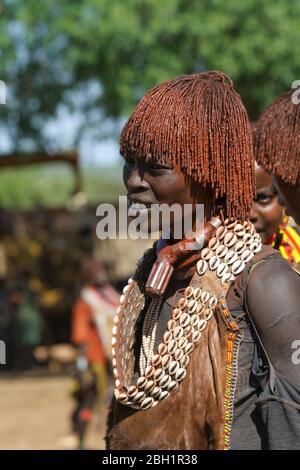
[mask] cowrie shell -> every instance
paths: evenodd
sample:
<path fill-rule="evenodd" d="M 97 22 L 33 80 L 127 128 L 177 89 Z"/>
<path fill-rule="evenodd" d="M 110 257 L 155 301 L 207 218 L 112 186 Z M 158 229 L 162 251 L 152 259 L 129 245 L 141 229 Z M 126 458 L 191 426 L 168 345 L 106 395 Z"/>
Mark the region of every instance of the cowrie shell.
<path fill-rule="evenodd" d="M 116 325 L 114 325 L 112 329 L 112 334 L 115 336 L 116 335 L 118 330 Z"/>
<path fill-rule="evenodd" d="M 245 262 L 246 263 L 252 259 L 254 255 L 253 252 L 247 249 L 241 254 L 241 260 Z"/>
<path fill-rule="evenodd" d="M 161 363 L 161 355 L 159 354 L 155 354 L 152 358 L 152 365 L 156 367 L 157 366 Z"/>
<path fill-rule="evenodd" d="M 161 365 L 163 369 L 169 368 L 167 367 L 169 366 L 171 359 L 171 355 L 167 354 L 163 356 L 161 361 Z"/>
<path fill-rule="evenodd" d="M 113 346 L 115 346 L 117 342 L 117 340 L 115 336 L 113 336 L 111 340 L 112 347 Z"/>
<path fill-rule="evenodd" d="M 113 321 L 116 326 L 119 322 L 119 315 L 115 315 Z"/>
<path fill-rule="evenodd" d="M 164 368 L 160 368 L 156 369 L 156 370 L 154 374 L 154 379 L 155 381 L 159 381 L 163 376 L 165 373 L 163 369 Z"/>
<path fill-rule="evenodd" d="M 127 294 L 126 293 L 131 287 L 131 286 L 127 284 L 123 289 L 122 293 L 123 291 L 123 294 Z"/>
<path fill-rule="evenodd" d="M 219 246 L 219 242 L 220 243 L 218 238 L 217 237 L 213 237 L 209 240 L 208 245 L 208 247 L 212 250 L 217 250 L 215 249 Z"/>
<path fill-rule="evenodd" d="M 201 295 L 201 301 L 204 303 L 206 303 L 209 299 L 210 296 L 208 292 L 207 291 L 203 291 Z"/>
<path fill-rule="evenodd" d="M 174 354 L 174 357 L 176 361 L 178 361 L 183 357 L 183 353 L 184 354 L 182 349 L 177 349 Z"/>
<path fill-rule="evenodd" d="M 227 228 L 225 226 L 221 226 L 216 230 L 215 234 L 218 239 L 221 240 L 224 238 L 227 232 Z"/>
<path fill-rule="evenodd" d="M 166 344 L 161 343 L 158 347 L 158 353 L 162 356 L 167 352 L 167 348 Z"/>
<path fill-rule="evenodd" d="M 192 341 L 195 342 L 199 341 L 199 340 L 201 337 L 201 332 L 199 331 L 194 331 L 192 335 Z"/>
<path fill-rule="evenodd" d="M 174 310 L 173 308 L 172 317 L 174 320 L 178 320 L 181 314 L 182 314 L 182 310 L 178 309 L 180 308 L 175 308 Z"/>
<path fill-rule="evenodd" d="M 179 340 L 183 335 L 183 328 L 181 326 L 177 326 L 173 331 L 173 336 L 175 340 Z"/>
<path fill-rule="evenodd" d="M 250 245 L 254 240 L 252 235 L 248 233 L 246 233 L 243 238 L 244 243 L 248 245 Z"/>
<path fill-rule="evenodd" d="M 184 294 L 184 296 L 187 298 L 189 298 L 193 296 L 193 288 L 190 286 L 189 286 L 185 289 Z"/>
<path fill-rule="evenodd" d="M 205 305 L 204 304 L 199 302 L 196 310 L 197 315 L 200 315 L 203 311 L 205 309 Z"/>
<path fill-rule="evenodd" d="M 163 390 L 160 394 L 159 397 L 159 401 L 161 401 L 169 396 L 169 392 L 167 390 Z"/>
<path fill-rule="evenodd" d="M 183 380 L 185 378 L 186 374 L 186 370 L 183 368 L 179 368 L 176 373 L 175 376 L 175 380 L 179 381 L 178 382 Z"/>
<path fill-rule="evenodd" d="M 161 389 L 159 386 L 155 386 L 153 390 L 150 393 L 150 395 L 154 398 L 158 397 L 160 394 L 162 390 Z M 167 377 L 166 375 L 165 377 Z"/>
<path fill-rule="evenodd" d="M 207 308 L 209 309 L 206 309 L 203 316 L 204 320 L 209 321 L 213 314 L 213 310 L 211 308 Z"/>
<path fill-rule="evenodd" d="M 234 234 L 235 232 L 238 237 L 239 237 L 243 236 L 245 233 L 245 228 L 240 224 L 238 222 L 234 228 Z"/>
<path fill-rule="evenodd" d="M 235 233 L 231 232 L 229 232 L 225 235 L 224 240 L 224 244 L 229 248 L 233 246 L 236 242 L 237 241 L 237 237 Z"/>
<path fill-rule="evenodd" d="M 227 253 L 228 252 L 228 248 L 224 245 L 219 245 L 216 250 L 216 254 L 219 258 L 223 258 Z"/>
<path fill-rule="evenodd" d="M 125 295 L 123 293 L 120 298 L 120 304 L 122 304 L 123 303 L 125 299 Z"/>
<path fill-rule="evenodd" d="M 261 251 L 262 245 L 260 242 L 259 245 L 255 248 L 253 250 L 254 253 L 257 253 Z"/>
<path fill-rule="evenodd" d="M 188 342 L 187 338 L 183 337 L 178 341 L 178 347 L 184 349 L 184 348 Z"/>
<path fill-rule="evenodd" d="M 173 380 L 172 380 L 167 387 L 167 390 L 170 392 L 178 387 L 178 385 L 177 381 Z"/>
<path fill-rule="evenodd" d="M 116 355 L 116 350 L 113 346 L 112 351 L 112 357 L 115 357 Z"/>
<path fill-rule="evenodd" d="M 140 406 L 141 410 L 145 410 L 150 408 L 150 406 L 151 408 L 154 402 L 154 398 L 152 397 L 147 397 L 142 401 Z"/>
<path fill-rule="evenodd" d="M 126 393 L 122 392 L 121 392 L 116 395 L 116 391 L 115 390 L 115 395 L 118 401 L 122 403 L 126 403 L 128 401 L 128 397 Z"/>
<path fill-rule="evenodd" d="M 235 279 L 233 275 L 229 272 L 225 274 L 223 275 L 225 276 L 223 276 L 221 281 L 222 285 L 223 285 L 234 280 Z"/>
<path fill-rule="evenodd" d="M 220 262 L 219 258 L 216 256 L 214 256 L 210 258 L 209 262 L 209 266 L 211 270 L 215 270 L 219 266 Z"/>
<path fill-rule="evenodd" d="M 245 267 L 245 263 L 241 260 L 238 260 L 233 264 L 232 269 L 232 273 L 235 275 L 237 275 L 242 272 Z"/>
<path fill-rule="evenodd" d="M 258 247 L 260 243 L 259 242 L 258 240 L 255 240 L 250 244 L 249 248 L 251 251 L 255 251 L 253 250 Z"/>
<path fill-rule="evenodd" d="M 197 264 L 197 271 L 199 275 L 203 275 L 207 270 L 208 269 L 208 265 L 207 261 L 206 261 L 202 259 L 203 260 L 199 260 Z"/>
<path fill-rule="evenodd" d="M 197 300 L 200 298 L 202 290 L 200 289 L 202 288 L 195 288 L 193 294 L 194 299 Z"/>
<path fill-rule="evenodd" d="M 194 328 L 190 325 L 188 325 L 184 330 L 184 334 L 187 338 L 189 336 L 193 329 Z"/>
<path fill-rule="evenodd" d="M 142 391 L 138 392 L 133 398 L 133 403 L 137 403 L 142 401 L 146 396 L 146 394 Z"/>
<path fill-rule="evenodd" d="M 201 258 L 204 260 L 208 260 L 213 256 L 213 252 L 210 248 L 206 247 L 208 248 L 204 248 L 201 252 Z"/>
<path fill-rule="evenodd" d="M 198 322 L 197 328 L 199 331 L 203 331 L 206 327 L 207 323 L 207 321 L 203 319 L 200 319 L 199 324 Z"/>
<path fill-rule="evenodd" d="M 166 331 L 164 334 L 163 339 L 165 344 L 168 344 L 172 339 L 172 333 L 170 331 Z"/>
<path fill-rule="evenodd" d="M 189 326 L 190 320 L 190 315 L 187 313 L 183 313 L 180 318 L 179 320 L 180 324 L 183 328 L 187 326 L 188 324 Z"/>
<path fill-rule="evenodd" d="M 155 371 L 154 367 L 151 365 L 150 365 L 146 367 L 145 372 L 145 377 L 148 378 L 152 377 Z"/>
<path fill-rule="evenodd" d="M 185 348 L 184 352 L 186 353 L 184 354 L 189 354 L 193 351 L 194 347 L 194 344 L 192 343 L 188 343 Z"/>
<path fill-rule="evenodd" d="M 227 225 L 227 229 L 230 230 L 234 230 L 234 229 L 236 226 L 238 222 L 234 220 L 232 221 L 233 220 L 228 220 L 228 221 L 224 223 Z"/>
<path fill-rule="evenodd" d="M 238 256 L 237 253 L 232 250 L 230 251 L 229 251 L 225 257 L 225 262 L 229 265 L 233 264 L 234 262 L 238 260 Z"/>
<path fill-rule="evenodd" d="M 119 379 L 116 379 L 115 382 L 115 387 L 118 388 L 121 386 L 121 383 Z"/>
<path fill-rule="evenodd" d="M 191 317 L 191 326 L 193 326 L 193 327 L 197 325 L 199 322 L 199 316 L 197 314 L 193 314 Z"/>
<path fill-rule="evenodd" d="M 180 364 L 182 368 L 186 368 L 189 362 L 189 357 L 188 355 L 184 355 L 179 362 L 180 362 Z"/>
<path fill-rule="evenodd" d="M 168 344 L 168 352 L 169 354 L 173 354 L 177 348 L 177 341 L 173 339 L 174 340 L 171 340 Z"/>
<path fill-rule="evenodd" d="M 218 302 L 218 299 L 214 296 L 212 297 L 211 297 L 208 303 L 209 307 L 212 309 L 214 309 L 216 306 Z"/>
<path fill-rule="evenodd" d="M 234 248 L 235 252 L 239 255 L 244 251 L 246 247 L 244 242 L 242 241 L 238 241 L 235 246 Z"/>
<path fill-rule="evenodd" d="M 179 369 L 180 365 L 178 361 L 172 361 L 169 366 L 169 373 L 172 375 L 174 375 L 177 371 Z"/>
<path fill-rule="evenodd" d="M 183 310 L 185 309 L 188 303 L 187 299 L 183 297 L 183 298 L 180 299 L 178 303 L 178 308 L 182 309 Z"/>
<path fill-rule="evenodd" d="M 138 389 L 135 385 L 131 385 L 133 386 L 130 386 L 127 393 L 128 397 L 132 398 L 138 393 Z"/>
<path fill-rule="evenodd" d="M 147 378 L 144 376 L 142 376 L 138 378 L 137 381 L 137 387 L 139 388 L 143 388 L 147 382 Z"/>
<path fill-rule="evenodd" d="M 196 311 L 197 306 L 197 302 L 193 299 L 189 301 L 187 309 L 188 309 L 188 313 L 191 314 Z"/>
<path fill-rule="evenodd" d="M 117 363 L 116 358 L 112 358 L 112 363 L 113 367 L 116 367 Z"/>
<path fill-rule="evenodd" d="M 176 321 L 173 319 L 172 319 L 168 321 L 167 325 L 167 329 L 170 331 L 174 330 L 174 329 L 176 326 Z"/>
<path fill-rule="evenodd" d="M 226 263 L 223 263 L 219 264 L 219 265 L 217 269 L 217 275 L 218 277 L 222 277 L 228 270 L 228 265 Z"/>
<path fill-rule="evenodd" d="M 118 378 L 118 370 L 115 368 L 113 368 L 113 374 L 114 378 Z"/>

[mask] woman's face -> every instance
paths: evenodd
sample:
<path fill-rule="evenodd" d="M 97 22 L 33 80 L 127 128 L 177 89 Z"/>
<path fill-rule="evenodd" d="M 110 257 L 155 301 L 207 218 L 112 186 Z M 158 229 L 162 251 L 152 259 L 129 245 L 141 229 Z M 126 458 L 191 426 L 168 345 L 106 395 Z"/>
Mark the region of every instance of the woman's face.
<path fill-rule="evenodd" d="M 147 162 L 136 159 L 134 157 L 125 159 L 123 170 L 123 180 L 128 192 L 127 196 L 128 198 L 129 208 L 133 209 L 138 208 L 138 204 L 146 205 L 147 215 L 149 219 L 151 209 L 151 205 L 156 204 L 161 206 L 163 204 L 170 206 L 177 203 L 183 209 L 186 204 L 193 212 L 196 204 L 205 204 L 207 210 L 211 203 L 211 192 L 197 184 L 197 189 L 195 192 L 195 185 L 191 184 L 177 166 L 173 168 L 169 166 L 156 164 L 152 162 Z M 172 217 L 170 228 L 171 233 L 173 233 L 174 223 L 176 216 Z M 162 230 L 162 224 L 160 220 L 159 230 Z"/>
<path fill-rule="evenodd" d="M 263 243 L 268 241 L 277 229 L 282 219 L 282 208 L 278 201 L 278 195 L 273 183 L 272 176 L 265 172 L 262 167 L 256 164 L 255 168 L 256 180 L 256 196 L 254 200 L 251 215 L 251 220 L 262 239 Z"/>
<path fill-rule="evenodd" d="M 278 186 L 279 190 L 283 197 L 286 205 L 287 209 L 286 213 L 292 216 L 297 224 L 300 224 L 300 185 L 293 185 L 284 182 L 281 178 L 276 176 L 275 179 Z"/>

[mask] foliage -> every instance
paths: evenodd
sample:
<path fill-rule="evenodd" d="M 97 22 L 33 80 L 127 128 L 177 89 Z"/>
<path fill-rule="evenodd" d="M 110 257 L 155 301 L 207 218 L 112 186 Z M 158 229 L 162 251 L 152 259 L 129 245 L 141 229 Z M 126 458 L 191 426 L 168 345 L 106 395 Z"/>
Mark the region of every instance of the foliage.
<path fill-rule="evenodd" d="M 0 0 L 0 78 L 8 83 L 9 93 L 7 106 L 0 106 L 2 128 L 9 134 L 16 150 L 25 149 L 59 147 L 60 143 L 45 135 L 45 124 L 58 113 L 59 106 L 67 105 L 72 112 L 79 112 L 84 118 L 74 136 L 76 143 L 87 131 L 103 132 L 107 118 L 114 119 L 115 127 L 110 126 L 109 131 L 118 130 L 119 119 L 127 116 L 140 96 L 153 85 L 176 75 L 207 69 L 221 69 L 232 77 L 247 106 L 251 117 L 255 118 L 267 104 L 291 85 L 292 81 L 300 78 L 298 51 L 300 40 L 300 2 L 296 0 L 248 0 L 244 2 L 237 0 L 78 0 L 25 0 Z"/>

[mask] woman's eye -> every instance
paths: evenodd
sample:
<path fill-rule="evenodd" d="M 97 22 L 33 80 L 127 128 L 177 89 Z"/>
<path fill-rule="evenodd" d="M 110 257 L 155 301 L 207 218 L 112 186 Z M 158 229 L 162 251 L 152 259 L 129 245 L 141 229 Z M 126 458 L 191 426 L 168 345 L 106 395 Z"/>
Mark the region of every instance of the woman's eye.
<path fill-rule="evenodd" d="M 125 158 L 125 163 L 131 166 L 135 164 L 135 160 L 132 158 L 127 158 L 129 157 Z"/>
<path fill-rule="evenodd" d="M 258 194 L 255 199 L 256 202 L 260 204 L 267 204 L 271 202 L 275 196 L 260 194 Z"/>
<path fill-rule="evenodd" d="M 153 170 L 170 170 L 171 168 L 167 166 L 156 164 L 150 163 L 148 167 L 150 171 Z"/>

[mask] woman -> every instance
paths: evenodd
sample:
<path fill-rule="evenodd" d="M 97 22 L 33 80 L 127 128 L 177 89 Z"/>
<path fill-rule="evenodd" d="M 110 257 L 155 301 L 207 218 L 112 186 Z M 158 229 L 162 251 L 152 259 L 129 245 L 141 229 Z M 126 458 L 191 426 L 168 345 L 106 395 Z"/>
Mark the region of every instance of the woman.
<path fill-rule="evenodd" d="M 274 173 L 278 187 L 284 198 L 290 213 L 293 217 L 296 223 L 300 223 L 300 105 L 293 102 L 293 92 L 286 92 L 281 96 L 264 111 L 260 117 L 257 123 L 254 141 L 256 159 L 265 169 Z"/>
<path fill-rule="evenodd" d="M 157 86 L 143 98 L 126 124 L 121 134 L 121 153 L 124 158 L 124 179 L 131 208 L 143 203 L 150 218 L 153 204 L 191 204 L 195 215 L 196 204 L 204 204 L 204 228 L 198 230 L 193 240 L 178 240 L 174 235 L 174 224 L 170 226 L 171 239 L 160 241 L 144 255 L 133 277 L 124 289 L 113 332 L 113 362 L 115 381 L 115 392 L 108 421 L 106 440 L 108 449 L 230 449 L 296 448 L 300 443 L 299 407 L 300 379 L 299 368 L 291 360 L 291 343 L 300 337 L 298 307 L 300 299 L 300 280 L 276 251 L 263 245 L 249 218 L 254 192 L 254 166 L 251 131 L 244 107 L 229 78 L 220 72 L 208 72 L 177 78 Z M 281 433 L 276 431 L 279 422 Z"/>
<path fill-rule="evenodd" d="M 274 183 L 272 175 L 266 172 L 261 166 L 255 163 L 256 189 L 256 195 L 253 202 L 250 221 L 254 224 L 256 230 L 260 235 L 263 243 L 270 245 L 279 251 L 283 258 L 287 260 L 290 265 L 299 272 L 300 270 L 300 236 L 296 228 L 289 225 L 289 217 L 284 214 L 284 210 L 279 201 L 278 191 Z"/>

